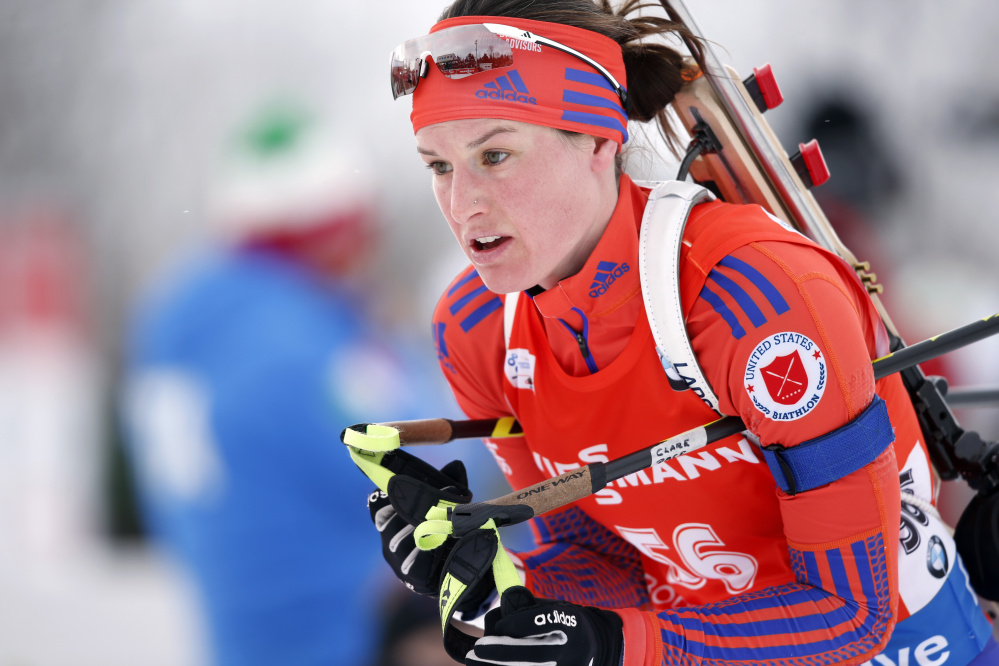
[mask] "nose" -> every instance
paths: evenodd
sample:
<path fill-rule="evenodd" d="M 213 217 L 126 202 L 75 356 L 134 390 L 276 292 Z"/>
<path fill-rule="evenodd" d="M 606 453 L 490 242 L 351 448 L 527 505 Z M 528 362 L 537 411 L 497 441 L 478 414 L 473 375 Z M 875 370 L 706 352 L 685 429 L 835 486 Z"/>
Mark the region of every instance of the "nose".
<path fill-rule="evenodd" d="M 459 223 L 467 222 L 477 214 L 485 210 L 486 199 L 485 194 L 477 180 L 475 175 L 455 169 L 451 182 L 450 202 L 452 218 Z"/>

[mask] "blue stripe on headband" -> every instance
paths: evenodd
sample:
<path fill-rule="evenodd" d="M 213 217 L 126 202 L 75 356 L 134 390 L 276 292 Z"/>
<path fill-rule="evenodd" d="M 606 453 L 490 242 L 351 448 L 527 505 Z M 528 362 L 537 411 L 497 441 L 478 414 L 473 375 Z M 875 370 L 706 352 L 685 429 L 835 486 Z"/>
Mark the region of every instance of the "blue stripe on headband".
<path fill-rule="evenodd" d="M 602 127 L 618 131 L 622 134 L 622 144 L 628 141 L 629 136 L 625 125 L 616 119 L 602 115 L 563 110 L 561 118 L 563 120 Z"/>
<path fill-rule="evenodd" d="M 598 86 L 616 94 L 616 92 L 607 80 L 602 75 L 595 73 L 582 70 L 573 69 L 566 67 L 565 78 L 568 81 Z"/>
<path fill-rule="evenodd" d="M 597 96 L 570 90 L 563 90 L 563 101 L 575 104 L 604 108 L 612 110 L 616 112 L 620 115 L 623 122 L 627 122 L 627 119 L 619 103 Z"/>

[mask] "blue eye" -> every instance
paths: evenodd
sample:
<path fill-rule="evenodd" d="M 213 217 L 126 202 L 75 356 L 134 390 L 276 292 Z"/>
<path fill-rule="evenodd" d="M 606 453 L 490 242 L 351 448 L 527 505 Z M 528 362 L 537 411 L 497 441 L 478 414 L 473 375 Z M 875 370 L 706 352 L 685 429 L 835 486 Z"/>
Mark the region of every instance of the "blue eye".
<path fill-rule="evenodd" d="M 484 153 L 484 161 L 490 165 L 496 165 L 500 163 L 508 157 L 509 153 L 502 151 L 488 151 Z"/>

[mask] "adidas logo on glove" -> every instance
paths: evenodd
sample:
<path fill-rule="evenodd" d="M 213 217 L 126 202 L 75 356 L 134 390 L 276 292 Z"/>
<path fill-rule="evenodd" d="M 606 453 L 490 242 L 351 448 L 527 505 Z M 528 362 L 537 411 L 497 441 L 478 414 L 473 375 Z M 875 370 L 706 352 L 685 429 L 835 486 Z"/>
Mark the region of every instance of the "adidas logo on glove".
<path fill-rule="evenodd" d="M 554 610 L 546 614 L 538 614 L 534 619 L 535 624 L 542 627 L 546 624 L 561 624 L 568 627 L 575 627 L 577 624 L 576 616 L 567 614 L 557 610 Z"/>
<path fill-rule="evenodd" d="M 612 262 L 602 261 L 598 264 L 596 273 L 590 289 L 589 295 L 594 298 L 598 297 L 605 293 L 611 284 L 618 278 L 631 269 L 627 263 L 616 264 Z"/>

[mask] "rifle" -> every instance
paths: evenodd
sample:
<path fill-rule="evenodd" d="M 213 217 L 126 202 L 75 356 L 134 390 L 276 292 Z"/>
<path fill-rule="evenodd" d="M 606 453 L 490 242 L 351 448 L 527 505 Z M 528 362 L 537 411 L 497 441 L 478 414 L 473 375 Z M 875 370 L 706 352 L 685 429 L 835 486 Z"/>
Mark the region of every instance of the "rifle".
<path fill-rule="evenodd" d="M 798 146 L 799 150 L 790 158 L 762 114 L 780 104 L 783 98 L 768 65 L 754 70 L 754 74 L 742 81 L 733 68 L 724 66 L 702 33 L 682 0 L 659 0 L 671 20 L 685 26 L 700 43 L 686 42 L 701 74 L 688 82 L 672 104 L 691 140 L 677 179 L 691 178 L 727 202 L 757 204 L 852 265 L 869 294 L 889 334 L 892 353 L 906 346 L 879 297 L 882 290 L 868 262 L 859 261 L 840 239 L 809 190 L 830 178 L 816 140 Z M 900 370 L 901 377 L 914 405 L 934 469 L 943 481 L 961 477 L 978 493 L 958 522 L 955 538 L 976 590 L 986 598 L 999 599 L 999 577 L 992 571 L 999 560 L 999 442 L 985 440 L 976 432 L 964 430 L 958 423 L 945 397 L 947 384 L 939 378 L 928 378 L 917 365 Z"/>
<path fill-rule="evenodd" d="M 742 81 L 733 68 L 723 65 L 707 40 L 699 45 L 687 44 L 702 74 L 687 84 L 672 105 L 692 140 L 681 167 L 680 179 L 688 175 L 727 202 L 758 204 L 826 249 L 833 251 L 852 265 L 866 288 L 889 334 L 893 353 L 906 346 L 879 297 L 883 289 L 868 263 L 858 260 L 839 238 L 809 189 L 825 182 L 830 177 L 816 140 L 802 145 L 790 158 L 762 114 L 783 100 L 769 65 L 754 70 L 754 74 Z M 934 466 L 941 479 L 950 480 L 961 476 L 979 493 L 990 494 L 999 488 L 999 443 L 984 441 L 977 433 L 965 430 L 958 424 L 944 396 L 946 388 L 926 376 L 918 366 L 902 370 L 902 378 L 912 398 Z M 698 38 L 702 34 L 682 0 L 659 0 L 672 21 L 683 24 Z"/>

